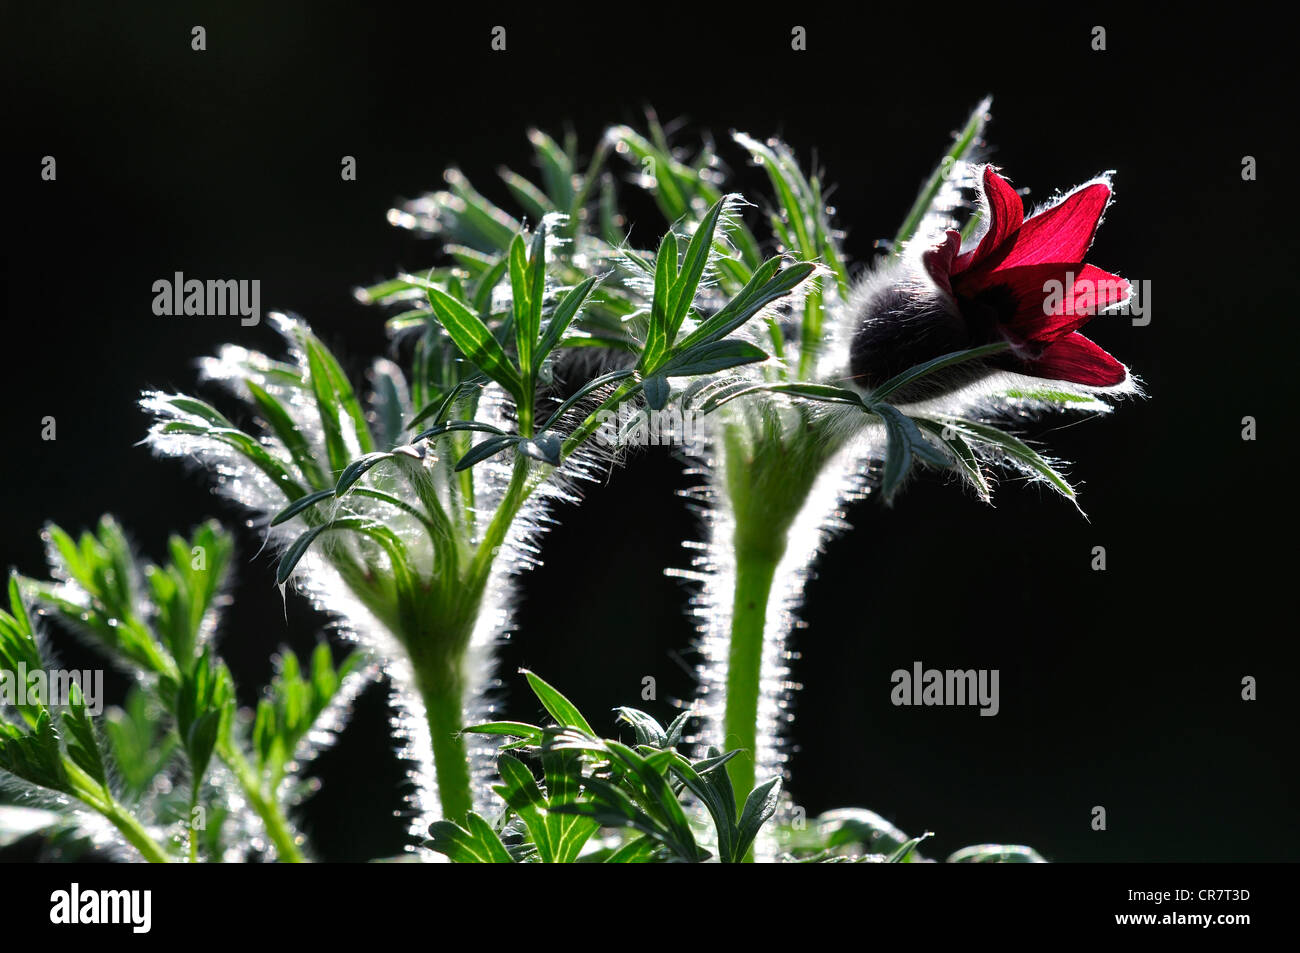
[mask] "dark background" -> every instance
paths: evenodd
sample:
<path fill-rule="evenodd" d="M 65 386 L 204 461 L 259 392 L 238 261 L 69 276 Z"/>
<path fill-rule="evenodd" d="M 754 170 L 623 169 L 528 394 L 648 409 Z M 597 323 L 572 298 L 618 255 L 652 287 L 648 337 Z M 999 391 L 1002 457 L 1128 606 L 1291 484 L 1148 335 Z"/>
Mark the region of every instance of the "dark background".
<path fill-rule="evenodd" d="M 790 790 L 809 811 L 867 805 L 908 831 L 935 830 L 934 856 L 983 840 L 1031 844 L 1052 860 L 1296 860 L 1291 523 L 1294 315 L 1293 85 L 1263 17 L 1205 28 L 1108 14 L 1014 16 L 976 7 L 957 18 L 917 4 L 915 19 L 810 12 L 706 14 L 701 7 L 547 7 L 460 20 L 440 10 L 283 3 L 110 10 L 88 4 L 6 12 L 4 442 L 0 566 L 41 572 L 40 525 L 49 518 L 74 531 L 113 511 L 148 555 L 160 559 L 166 534 L 212 516 L 243 519 L 174 461 L 154 462 L 138 444 L 147 422 L 133 404 L 142 388 L 193 389 L 193 361 L 228 340 L 275 351 L 275 335 L 230 319 L 153 317 L 151 282 L 165 275 L 260 278 L 263 307 L 303 314 L 356 375 L 386 346 L 380 314 L 353 301 L 352 287 L 432 263 L 433 247 L 385 223 L 390 205 L 439 186 L 442 169 L 453 162 L 498 201 L 497 165 L 528 171 L 527 127 L 575 128 L 586 145 L 610 122 L 639 122 L 644 105 L 687 121 L 682 143 L 705 131 L 779 135 L 826 170 L 856 267 L 894 230 L 955 128 L 984 93 L 993 93 L 992 157 L 1038 200 L 1113 167 L 1118 195 L 1089 260 L 1153 286 L 1151 325 L 1100 318 L 1088 332 L 1143 377 L 1152 399 L 1123 404 L 1115 414 L 1035 433 L 1073 466 L 1089 519 L 1040 489 L 1006 482 L 991 509 L 931 477 L 910 488 L 893 510 L 862 502 L 850 514 L 855 530 L 831 543 L 806 594 Z M 555 682 L 606 729 L 613 705 L 638 703 L 642 676 L 658 678 L 661 699 L 690 697 L 691 629 L 682 611 L 689 592 L 662 570 L 687 563 L 680 541 L 699 532 L 676 490 L 690 483 L 667 451 L 644 453 L 562 517 L 544 544 L 545 567 L 524 577 L 517 635 L 503 654 L 503 673 L 525 664 Z M 305 808 L 305 823 L 322 858 L 357 859 L 400 851 L 399 789 L 378 691 L 368 693 L 342 742 L 317 762 L 324 788 Z M 241 569 L 220 644 L 252 702 L 277 645 L 309 646 L 325 622 L 291 596 L 287 619 L 256 535 L 241 529 Z M 891 707 L 889 673 L 912 664 L 1001 669 L 1002 713 Z M 506 712 L 532 719 L 535 705 L 506 674 Z M 767 194 L 761 173 L 739 169 L 749 195 Z M 489 51 L 489 30 L 507 26 L 508 53 Z M 808 52 L 789 50 L 793 24 L 808 27 Z M 340 181 L 340 156 L 357 156 L 358 181 Z M 645 215 L 632 233 L 649 242 L 662 223 Z M 1259 701 L 1240 701 L 1242 676 L 1259 679 Z M 40 181 L 41 156 L 57 157 L 58 181 Z M 1090 571 L 1092 546 L 1106 546 L 1109 571 Z M 207 27 L 207 52 L 190 51 L 192 25 Z M 1258 158 L 1259 181 L 1241 181 L 1242 156 Z M 1107 807 L 1109 830 L 1090 830 L 1092 805 Z M 1259 419 L 1258 442 L 1240 439 L 1242 416 Z M 1107 27 L 1108 50 L 1090 50 L 1092 25 Z M 57 417 L 57 442 L 39 440 L 43 416 Z M 59 634 L 69 664 L 83 657 Z"/>

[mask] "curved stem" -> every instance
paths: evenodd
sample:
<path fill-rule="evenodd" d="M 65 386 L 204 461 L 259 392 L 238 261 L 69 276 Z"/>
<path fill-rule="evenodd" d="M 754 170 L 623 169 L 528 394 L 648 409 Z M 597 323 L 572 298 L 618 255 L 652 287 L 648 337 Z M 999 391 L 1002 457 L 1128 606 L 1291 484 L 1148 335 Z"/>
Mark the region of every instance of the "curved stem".
<path fill-rule="evenodd" d="M 478 547 L 468 572 L 466 583 L 480 598 L 498 551 L 505 539 L 510 527 L 529 494 L 528 481 L 529 465 L 526 459 L 519 457 L 516 461 L 508 487 L 490 522 Z"/>
<path fill-rule="evenodd" d="M 71 760 L 64 757 L 64 767 L 72 786 L 65 791 L 96 811 L 116 827 L 126 840 L 139 850 L 143 857 L 150 863 L 169 863 L 172 859 L 168 853 L 112 794 L 107 785 L 96 782 Z"/>
<path fill-rule="evenodd" d="M 122 834 L 127 841 L 137 848 L 149 863 L 169 863 L 171 859 L 162 846 L 158 844 L 129 812 L 114 800 L 101 808 L 101 812 Z"/>
<path fill-rule="evenodd" d="M 219 749 L 219 755 L 232 771 L 254 810 L 262 820 L 268 836 L 274 846 L 281 861 L 291 863 L 304 863 L 305 858 L 299 846 L 298 839 L 273 796 L 268 797 L 264 792 L 260 780 L 243 754 L 232 746 L 222 745 Z"/>

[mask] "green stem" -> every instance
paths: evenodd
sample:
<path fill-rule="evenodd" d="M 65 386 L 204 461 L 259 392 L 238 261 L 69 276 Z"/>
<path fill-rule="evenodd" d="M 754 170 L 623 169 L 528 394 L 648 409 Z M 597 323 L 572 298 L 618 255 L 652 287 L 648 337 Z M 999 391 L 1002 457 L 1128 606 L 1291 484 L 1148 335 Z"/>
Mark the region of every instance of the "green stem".
<path fill-rule="evenodd" d="M 127 841 L 137 848 L 149 863 L 170 863 L 172 858 L 165 849 L 152 838 L 147 831 L 123 805 L 114 798 L 107 785 L 98 783 L 65 756 L 64 767 L 72 786 L 66 791 L 99 813 L 115 826 Z"/>
<path fill-rule="evenodd" d="M 734 420 L 723 426 L 721 445 L 721 482 L 735 522 L 731 544 L 734 576 L 726 668 L 723 731 L 725 749 L 741 751 L 726 765 L 739 808 L 755 786 L 759 735 L 759 712 L 762 696 L 763 665 L 768 609 L 778 568 L 784 558 L 792 526 L 805 506 L 818 475 L 843 442 L 844 437 L 817 426 L 815 421 L 801 415 L 796 421 L 778 422 L 773 416 L 756 421 Z M 783 632 L 772 632 L 772 639 L 784 638 Z"/>
<path fill-rule="evenodd" d="M 764 551 L 742 547 L 737 539 L 735 581 L 731 634 L 728 656 L 724 721 L 725 750 L 741 750 L 726 766 L 740 805 L 755 785 L 758 711 L 760 702 L 765 625 L 771 588 L 784 545 L 784 538 L 775 552 L 770 548 Z"/>
<path fill-rule="evenodd" d="M 467 679 L 463 668 L 466 654 L 494 562 L 512 524 L 529 495 L 529 463 L 521 458 L 516 461 L 509 485 L 452 596 L 449 611 L 436 621 L 443 629 L 435 633 L 419 633 L 406 641 L 430 733 L 439 800 L 444 818 L 462 823 L 473 807 L 471 767 L 462 731 Z"/>
<path fill-rule="evenodd" d="M 444 818 L 462 823 L 473 808 L 471 768 L 463 735 L 464 677 L 462 669 L 463 655 L 463 651 L 453 654 L 444 665 L 417 665 L 416 671 L 418 687 L 423 701 L 432 744 L 439 800 Z"/>
<path fill-rule="evenodd" d="M 107 804 L 99 807 L 100 811 L 144 857 L 149 863 L 169 863 L 171 859 L 164 849 L 153 839 L 139 822 L 121 805 L 114 800 Z"/>
<path fill-rule="evenodd" d="M 188 838 L 188 847 L 189 861 L 196 864 L 199 859 L 197 829 L 195 825 L 195 815 L 198 802 L 199 785 L 196 781 L 192 787 L 189 813 L 187 818 Z"/>
<path fill-rule="evenodd" d="M 268 836 L 274 846 L 281 861 L 289 863 L 304 863 L 305 858 L 299 846 L 297 837 L 290 826 L 274 797 L 265 794 L 258 776 L 241 752 L 231 746 L 223 745 L 219 749 L 220 756 L 232 771 L 254 810 L 262 820 Z"/>
<path fill-rule="evenodd" d="M 486 530 L 471 564 L 466 584 L 480 599 L 499 548 L 503 543 L 511 525 L 530 493 L 528 485 L 529 464 L 525 458 L 517 457 L 510 482 L 503 498 Z"/>

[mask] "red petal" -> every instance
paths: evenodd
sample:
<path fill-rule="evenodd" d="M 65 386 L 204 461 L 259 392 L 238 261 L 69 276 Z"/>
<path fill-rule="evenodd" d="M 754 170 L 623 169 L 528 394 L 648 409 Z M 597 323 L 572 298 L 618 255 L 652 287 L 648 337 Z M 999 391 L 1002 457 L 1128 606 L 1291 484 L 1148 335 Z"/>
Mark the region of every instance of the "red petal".
<path fill-rule="evenodd" d="M 1049 342 L 1059 339 L 1081 327 L 1102 310 L 1123 300 L 1128 294 L 1128 281 L 1094 266 L 1052 263 L 999 269 L 991 274 L 988 284 L 1002 284 L 1010 287 L 1019 305 L 1016 315 L 1004 324 L 1005 329 L 1021 341 Z"/>
<path fill-rule="evenodd" d="M 984 168 L 982 196 L 983 215 L 988 224 L 988 228 L 976 249 L 960 257 L 955 264 L 953 271 L 959 272 L 983 262 L 1020 229 L 1024 220 L 1023 204 L 1020 197 L 1009 183 L 995 172 L 991 165 Z"/>
<path fill-rule="evenodd" d="M 1090 386 L 1107 387 L 1122 383 L 1128 377 L 1126 368 L 1105 351 L 1089 339 L 1078 333 L 1073 333 L 1049 345 L 1036 360 L 1026 362 L 1021 366 L 1024 372 L 1039 378 L 1066 381 Z"/>
<path fill-rule="evenodd" d="M 1098 224 L 1111 196 L 1109 184 L 1098 182 L 1076 190 L 1056 205 L 1028 219 L 1019 230 L 1013 243 L 1003 251 L 1000 261 L 988 263 L 998 269 L 1053 262 L 1081 262 L 1091 243 Z"/>
<path fill-rule="evenodd" d="M 959 232 L 955 230 L 948 230 L 943 243 L 923 253 L 922 262 L 930 276 L 941 289 L 951 295 L 952 290 L 950 277 L 954 260 L 959 250 L 961 241 Z"/>

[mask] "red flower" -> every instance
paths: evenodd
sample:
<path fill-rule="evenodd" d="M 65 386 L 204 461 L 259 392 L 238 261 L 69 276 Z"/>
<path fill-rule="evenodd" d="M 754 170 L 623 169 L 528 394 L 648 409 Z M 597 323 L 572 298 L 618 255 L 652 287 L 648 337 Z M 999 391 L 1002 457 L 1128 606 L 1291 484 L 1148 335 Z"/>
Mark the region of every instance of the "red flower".
<path fill-rule="evenodd" d="M 1025 220 L 1020 196 L 992 167 L 985 167 L 982 181 L 988 229 L 975 249 L 962 253 L 960 233 L 948 230 L 944 243 L 924 253 L 923 262 L 930 276 L 954 304 L 967 326 L 972 343 L 990 343 L 1003 339 L 1013 346 L 1006 368 L 1031 376 L 1099 387 L 1117 386 L 1127 378 L 1127 368 L 1077 330 L 1099 311 L 1128 298 L 1129 282 L 1082 261 L 1112 193 L 1107 183 L 1099 181 L 1080 187 L 1056 204 Z"/>

